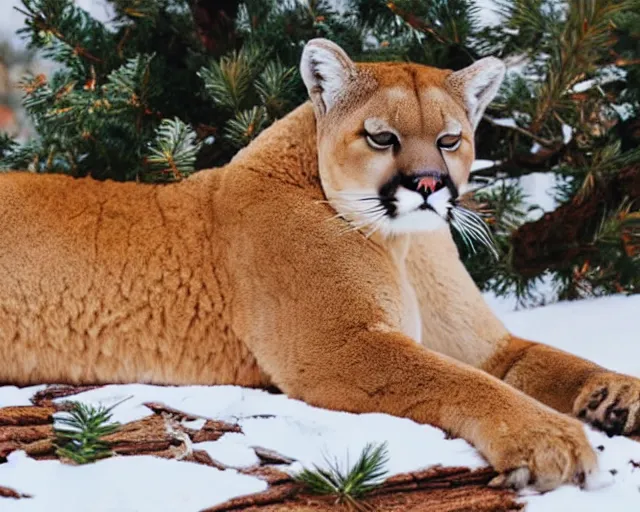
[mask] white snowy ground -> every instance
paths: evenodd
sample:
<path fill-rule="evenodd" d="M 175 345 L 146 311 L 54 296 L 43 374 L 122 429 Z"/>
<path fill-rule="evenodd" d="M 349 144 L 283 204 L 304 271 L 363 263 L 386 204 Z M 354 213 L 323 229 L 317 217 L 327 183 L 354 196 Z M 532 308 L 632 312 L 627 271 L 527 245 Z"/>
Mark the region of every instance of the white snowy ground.
<path fill-rule="evenodd" d="M 433 465 L 480 467 L 486 464 L 475 450 L 463 440 L 447 440 L 440 430 L 404 419 L 378 414 L 356 415 L 317 409 L 298 401 L 260 391 L 228 386 L 210 387 L 160 387 L 141 385 L 104 387 L 72 397 L 85 403 L 111 405 L 131 396 L 114 409 L 114 420 L 126 423 L 152 414 L 142 402 L 159 402 L 193 415 L 238 422 L 245 434 L 227 434 L 217 441 L 197 444 L 193 447 L 207 450 L 212 458 L 232 467 L 246 467 L 258 462 L 251 446 L 268 448 L 298 460 L 292 470 L 303 464 L 322 464 L 326 456 L 354 460 L 367 442 L 387 442 L 390 457 L 388 468 L 391 474 L 416 470 Z M 90 502 L 92 511 L 142 512 L 147 511 L 197 511 L 234 497 L 263 490 L 267 486 L 264 482 L 231 469 L 223 471 L 206 466 L 145 456 L 117 457 L 82 467 L 64 465 L 57 461 L 35 461 L 20 452 L 11 455 L 8 462 L 0 465 L 0 484 L 34 497 L 30 499 L 0 499 L 0 509 L 4 512 L 86 512 Z M 614 369 L 640 376 L 640 342 L 637 338 L 637 316 L 640 312 L 640 296 L 608 298 L 561 304 L 519 312 L 497 311 L 516 334 L 539 340 L 597 361 Z M 544 495 L 523 493 L 530 512 L 564 511 L 569 507 L 582 511 L 601 511 L 605 505 L 619 511 L 640 510 L 640 469 L 634 469 L 629 460 L 640 461 L 640 444 L 620 437 L 611 439 L 589 429 L 589 435 L 594 447 L 603 446 L 599 454 L 601 470 L 599 490 L 583 491 L 569 485 Z M 0 406 L 29 404 L 29 397 L 39 388 L 21 389 L 0 387 Z M 191 422 L 190 428 L 198 428 L 197 422 Z"/>

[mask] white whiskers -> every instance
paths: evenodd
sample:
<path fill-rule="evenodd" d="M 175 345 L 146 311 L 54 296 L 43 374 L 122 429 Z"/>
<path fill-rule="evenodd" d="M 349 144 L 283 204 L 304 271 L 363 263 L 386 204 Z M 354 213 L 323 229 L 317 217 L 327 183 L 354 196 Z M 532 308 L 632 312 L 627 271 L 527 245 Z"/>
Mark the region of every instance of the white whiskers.
<path fill-rule="evenodd" d="M 486 224 L 478 214 L 472 211 L 456 205 L 451 212 L 451 223 L 461 236 L 466 245 L 472 250 L 474 254 L 477 252 L 473 243 L 475 241 L 490 250 L 495 259 L 499 260 L 499 255 L 496 248 L 491 232 Z"/>
<path fill-rule="evenodd" d="M 339 231 L 340 236 L 360 230 L 367 239 L 379 231 L 386 235 L 398 229 L 397 222 L 398 217 L 391 219 L 387 208 L 375 191 L 367 190 L 358 193 L 351 191 L 341 191 L 327 201 L 335 210 L 336 214 L 330 217 L 329 222 L 339 218 L 346 221 Z M 439 209 L 449 213 L 428 212 L 424 213 L 415 213 L 421 211 L 414 205 L 407 206 L 406 202 L 403 211 L 400 205 L 402 198 L 394 196 L 396 211 L 400 211 L 400 222 L 408 217 L 420 215 L 415 224 L 426 223 L 431 219 L 430 215 L 435 215 L 442 219 L 447 215 L 450 223 L 460 235 L 463 241 L 472 252 L 476 253 L 476 244 L 486 247 L 497 261 L 499 255 L 489 227 L 477 213 L 457 205 L 452 204 L 449 198 L 445 199 L 446 205 L 440 204 Z"/>
<path fill-rule="evenodd" d="M 336 197 L 327 202 L 338 212 L 328 220 L 333 220 L 337 218 L 343 218 L 348 224 L 338 233 L 341 235 L 356 231 L 363 231 L 367 237 L 372 236 L 384 223 L 387 214 L 387 210 L 381 203 L 379 197 L 373 195 L 369 192 L 362 193 L 342 192 Z"/>

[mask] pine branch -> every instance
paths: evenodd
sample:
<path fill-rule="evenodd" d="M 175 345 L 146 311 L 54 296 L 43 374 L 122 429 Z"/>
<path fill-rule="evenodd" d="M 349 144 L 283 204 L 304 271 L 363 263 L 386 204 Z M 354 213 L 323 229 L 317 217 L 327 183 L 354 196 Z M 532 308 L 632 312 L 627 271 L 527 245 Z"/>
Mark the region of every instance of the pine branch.
<path fill-rule="evenodd" d="M 364 506 L 358 501 L 380 485 L 387 471 L 384 467 L 388 461 L 388 455 L 385 443 L 377 446 L 367 444 L 355 464 L 351 467 L 343 470 L 337 461 L 331 462 L 327 460 L 327 469 L 316 466 L 312 469 L 304 469 L 300 474 L 296 476 L 296 480 L 305 486 L 310 493 L 335 497 L 337 503 L 348 504 L 359 510 L 365 510 Z"/>
<path fill-rule="evenodd" d="M 17 143 L 7 134 L 0 133 L 0 162 L 9 154 L 13 152 L 17 148 Z"/>
<path fill-rule="evenodd" d="M 164 119 L 157 130 L 155 139 L 148 151 L 147 164 L 152 174 L 164 176 L 168 179 L 179 180 L 194 172 L 196 159 L 202 144 L 196 142 L 196 134 L 194 130 L 179 119 Z"/>
<path fill-rule="evenodd" d="M 30 141 L 20 145 L 16 145 L 4 152 L 0 161 L 0 170 L 28 170 L 38 172 L 42 171 L 41 160 L 41 155 L 45 152 L 40 140 Z"/>
<path fill-rule="evenodd" d="M 120 103 L 122 107 L 127 108 L 127 107 L 136 109 L 146 114 L 152 114 L 149 104 L 150 98 L 155 91 L 151 79 L 151 65 L 154 55 L 145 55 L 139 54 L 134 58 L 130 59 L 121 66 L 110 73 L 107 78 L 107 83 L 104 87 L 105 94 L 108 95 L 111 103 Z"/>
<path fill-rule="evenodd" d="M 213 61 L 209 67 L 202 68 L 198 74 L 204 80 L 205 88 L 215 103 L 222 108 L 235 112 L 239 112 L 247 101 L 251 83 L 259 72 L 260 52 L 245 46 L 240 52 L 234 52 L 229 56 L 222 57 L 219 62 Z"/>
<path fill-rule="evenodd" d="M 580 258 L 586 259 L 594 254 L 593 242 L 599 227 L 626 200 L 637 209 L 640 198 L 640 165 L 636 163 L 624 168 L 606 180 L 597 181 L 589 193 L 576 198 L 535 222 L 525 224 L 516 230 L 511 237 L 514 267 L 522 276 L 536 276 L 549 269 L 559 269 L 566 268 Z M 636 267 L 635 273 L 640 273 L 640 267 Z"/>
<path fill-rule="evenodd" d="M 261 106 L 255 106 L 250 109 L 240 112 L 232 119 L 228 122 L 224 132 L 225 138 L 231 142 L 234 146 L 239 147 L 245 146 L 259 134 L 264 128 L 268 121 L 268 117 L 266 109 Z"/>
<path fill-rule="evenodd" d="M 108 408 L 101 406 L 97 408 L 74 401 L 71 411 L 56 419 L 54 426 L 55 443 L 57 447 L 56 453 L 60 458 L 69 460 L 77 464 L 87 464 L 113 455 L 108 443 L 103 441 L 104 437 L 117 431 L 120 427 L 119 423 L 111 421 L 113 406 Z"/>
<path fill-rule="evenodd" d="M 539 143 L 544 146 L 549 147 L 554 146 L 554 141 L 547 139 L 543 138 L 536 134 L 515 124 L 501 124 L 495 119 L 490 116 L 485 114 L 482 119 L 488 122 L 494 126 L 498 126 L 506 128 L 517 132 Z"/>
<path fill-rule="evenodd" d="M 286 68 L 278 61 L 271 61 L 267 65 L 256 81 L 254 85 L 262 103 L 265 107 L 272 118 L 283 114 L 289 105 L 289 101 L 296 83 L 296 67 L 290 67 Z"/>
<path fill-rule="evenodd" d="M 144 19 L 154 20 L 159 14 L 161 10 L 161 3 L 157 0 L 110 0 L 110 2 L 113 6 L 116 16 L 116 20 L 123 22 L 137 22 Z"/>
<path fill-rule="evenodd" d="M 76 6 L 72 0 L 22 0 L 22 8 L 16 8 L 25 18 L 26 27 L 18 32 L 29 38 L 31 47 L 45 49 L 45 56 L 76 69 L 89 65 L 100 66 L 106 65 L 104 56 L 109 54 L 104 50 L 115 46 L 112 32 L 108 31 L 104 25 L 93 18 L 84 10 Z"/>
<path fill-rule="evenodd" d="M 569 3 L 567 18 L 562 32 L 548 62 L 547 76 L 538 93 L 538 101 L 535 107 L 530 130 L 536 134 L 540 131 L 551 112 L 560 112 L 568 108 L 566 96 L 571 87 L 581 79 L 585 73 L 590 72 L 615 42 L 611 28 L 611 21 L 615 14 L 632 9 L 635 1 L 591 0 Z"/>

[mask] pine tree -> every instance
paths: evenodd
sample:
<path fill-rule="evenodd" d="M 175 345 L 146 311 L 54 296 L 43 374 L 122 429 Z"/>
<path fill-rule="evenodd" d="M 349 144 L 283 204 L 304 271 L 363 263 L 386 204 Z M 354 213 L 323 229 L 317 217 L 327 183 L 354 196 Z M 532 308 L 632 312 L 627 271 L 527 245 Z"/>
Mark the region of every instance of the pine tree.
<path fill-rule="evenodd" d="M 109 408 L 103 407 L 95 407 L 72 401 L 70 410 L 58 417 L 54 429 L 56 449 L 56 454 L 62 459 L 78 464 L 85 464 L 94 462 L 101 459 L 111 457 L 113 453 L 108 443 L 103 439 L 107 436 L 114 433 L 120 428 L 120 424 L 116 422 L 111 422 L 112 412 L 115 405 Z"/>
<path fill-rule="evenodd" d="M 479 189 L 468 199 L 485 217 L 499 252 L 498 260 L 482 246 L 472 250 L 462 239 L 458 240 L 463 258 L 480 288 L 502 295 L 511 293 L 530 304 L 540 279 L 552 280 L 561 299 L 620 292 L 633 293 L 640 289 L 640 11 L 640 0 L 498 0 L 501 24 L 484 28 L 479 22 L 481 12 L 472 0 L 347 0 L 341 10 L 327 0 L 109 0 L 115 16 L 110 24 L 99 23 L 69 0 L 22 0 L 20 8 L 28 20 L 22 32 L 32 47 L 63 66 L 51 76 L 27 76 L 21 84 L 25 106 L 40 137 L 21 145 L 0 137 L 0 166 L 121 180 L 177 181 L 200 169 L 222 165 L 274 121 L 306 99 L 296 68 L 305 42 L 314 37 L 329 37 L 359 61 L 403 60 L 457 70 L 488 54 L 501 57 L 511 68 L 497 100 L 488 109 L 477 133 L 477 157 L 489 163 L 472 176 Z M 543 214 L 526 206 L 520 178 L 539 172 L 555 175 L 557 210 Z"/>

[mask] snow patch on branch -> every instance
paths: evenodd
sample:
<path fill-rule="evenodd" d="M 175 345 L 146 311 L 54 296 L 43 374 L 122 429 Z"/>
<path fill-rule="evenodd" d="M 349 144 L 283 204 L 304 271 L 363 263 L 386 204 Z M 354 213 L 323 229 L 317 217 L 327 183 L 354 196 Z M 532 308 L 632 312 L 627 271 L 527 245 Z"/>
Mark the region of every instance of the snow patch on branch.
<path fill-rule="evenodd" d="M 499 126 L 507 127 L 511 128 L 518 127 L 518 126 L 514 118 L 492 118 L 492 123 Z"/>
<path fill-rule="evenodd" d="M 490 168 L 494 167 L 500 164 L 502 162 L 498 161 L 480 159 L 476 159 L 472 164 L 471 169 L 471 173 Z"/>
<path fill-rule="evenodd" d="M 563 143 L 566 145 L 567 144 L 572 140 L 573 134 L 573 129 L 572 127 L 568 125 L 563 123 L 562 126 Z"/>
<path fill-rule="evenodd" d="M 598 70 L 598 74 L 596 77 L 579 82 L 572 87 L 571 92 L 576 93 L 582 93 L 587 91 L 596 86 L 601 86 L 609 83 L 626 79 L 627 71 L 614 65 L 606 66 Z"/>

